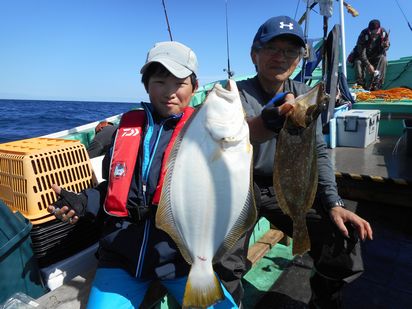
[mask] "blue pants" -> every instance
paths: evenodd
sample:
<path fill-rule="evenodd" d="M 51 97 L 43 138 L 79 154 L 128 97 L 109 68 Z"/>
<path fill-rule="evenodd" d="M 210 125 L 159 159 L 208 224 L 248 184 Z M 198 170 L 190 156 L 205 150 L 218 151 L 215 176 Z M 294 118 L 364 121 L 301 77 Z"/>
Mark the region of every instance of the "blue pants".
<path fill-rule="evenodd" d="M 95 309 L 108 308 L 125 309 L 138 308 L 142 301 L 149 286 L 152 281 L 143 281 L 133 277 L 123 269 L 105 268 L 98 268 L 95 275 L 88 302 L 87 309 Z M 173 295 L 180 304 L 182 303 L 187 277 L 183 277 L 171 280 L 161 280 L 162 284 L 166 287 L 170 294 Z M 225 297 L 224 300 L 208 308 L 228 309 L 229 308 L 238 308 L 232 297 L 222 285 Z"/>

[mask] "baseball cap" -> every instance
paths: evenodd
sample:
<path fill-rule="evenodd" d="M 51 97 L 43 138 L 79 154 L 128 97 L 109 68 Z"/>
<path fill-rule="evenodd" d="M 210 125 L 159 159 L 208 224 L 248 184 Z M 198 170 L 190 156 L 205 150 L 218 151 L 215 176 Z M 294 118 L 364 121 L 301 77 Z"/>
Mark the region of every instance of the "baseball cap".
<path fill-rule="evenodd" d="M 197 69 L 198 67 L 197 58 L 194 52 L 188 47 L 178 42 L 174 41 L 169 41 L 165 42 L 160 42 L 155 44 L 154 47 L 149 50 L 147 57 L 146 62 L 141 69 L 140 73 L 144 73 L 151 63 L 156 62 L 160 63 L 168 69 L 172 74 L 178 78 L 185 78 L 194 73 L 197 75 Z"/>
<path fill-rule="evenodd" d="M 299 45 L 305 48 L 305 43 L 303 31 L 300 25 L 296 21 L 291 18 L 287 16 L 277 16 L 269 19 L 264 23 L 260 26 L 254 38 L 253 43 L 253 47 L 259 47 L 265 44 L 271 40 L 277 37 L 286 35 L 295 37 Z"/>

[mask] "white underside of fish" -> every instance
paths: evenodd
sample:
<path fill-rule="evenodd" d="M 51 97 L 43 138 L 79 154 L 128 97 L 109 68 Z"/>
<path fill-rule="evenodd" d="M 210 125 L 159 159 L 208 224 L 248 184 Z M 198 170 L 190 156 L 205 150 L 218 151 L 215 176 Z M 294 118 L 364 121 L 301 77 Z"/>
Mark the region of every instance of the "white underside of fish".
<path fill-rule="evenodd" d="M 242 234 L 253 225 L 256 219 L 256 214 L 251 187 L 251 174 L 252 148 L 249 142 L 249 133 L 235 83 L 230 81 L 231 91 L 220 88 L 212 90 L 201 107 L 192 117 L 171 155 L 156 219 L 157 226 L 168 232 L 177 244 L 186 261 L 192 265 L 185 294 L 183 306 L 194 307 L 208 306 L 224 297 L 213 271 L 212 263 L 231 247 Z"/>

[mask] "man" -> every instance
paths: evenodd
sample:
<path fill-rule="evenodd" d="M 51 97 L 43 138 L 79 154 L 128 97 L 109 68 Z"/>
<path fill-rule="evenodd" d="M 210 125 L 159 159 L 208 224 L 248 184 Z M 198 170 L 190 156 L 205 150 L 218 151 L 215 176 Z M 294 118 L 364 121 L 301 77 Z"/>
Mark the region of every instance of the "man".
<path fill-rule="evenodd" d="M 303 31 L 296 21 L 286 16 L 272 17 L 260 26 L 254 38 L 251 50 L 251 58 L 257 72 L 255 77 L 237 83 L 250 130 L 250 136 L 254 149 L 254 180 L 259 188 L 256 198 L 260 211 L 260 215 L 265 217 L 278 228 L 290 236 L 293 234 L 291 219 L 280 210 L 272 184 L 273 166 L 277 135 L 283 125 L 287 112 L 293 108 L 291 104 L 296 96 L 307 92 L 310 88 L 305 84 L 291 80 L 290 77 L 303 57 L 305 44 Z M 342 200 L 338 194 L 333 170 L 322 135 L 321 120 L 319 116 L 317 123 L 317 148 L 318 186 L 316 200 L 306 219 L 312 244 L 310 254 L 314 261 L 314 272 L 310 282 L 312 291 L 311 308 L 341 308 L 341 290 L 344 284 L 357 278 L 363 270 L 357 235 L 363 240 L 372 238 L 372 230 L 368 222 L 346 209 Z M 236 248 L 231 256 L 217 265 L 222 281 L 235 297 L 239 295 L 239 287 L 234 279 L 239 272 L 241 261 L 238 257 L 240 248 Z M 232 275 L 226 274 L 221 268 L 234 268 Z"/>
<path fill-rule="evenodd" d="M 357 80 L 357 84 L 366 88 L 365 79 L 367 72 L 370 76 L 370 81 L 369 90 L 376 90 L 381 89 L 385 79 L 386 69 L 387 65 L 386 52 L 389 48 L 390 45 L 388 33 L 384 28 L 380 26 L 380 21 L 376 19 L 370 21 L 368 27 L 362 30 L 358 38 L 357 43 L 353 52 L 353 58 L 356 76 Z"/>

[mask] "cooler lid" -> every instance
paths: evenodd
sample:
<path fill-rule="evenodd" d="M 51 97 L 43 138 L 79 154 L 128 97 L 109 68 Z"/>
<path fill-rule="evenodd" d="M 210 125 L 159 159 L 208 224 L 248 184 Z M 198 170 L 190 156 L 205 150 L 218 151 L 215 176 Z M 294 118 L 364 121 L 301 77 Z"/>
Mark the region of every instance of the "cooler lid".
<path fill-rule="evenodd" d="M 374 117 L 377 115 L 380 115 L 380 110 L 368 110 L 354 109 L 350 109 L 352 110 L 342 112 L 336 116 L 336 118 L 355 117 L 363 119 L 366 119 Z"/>

